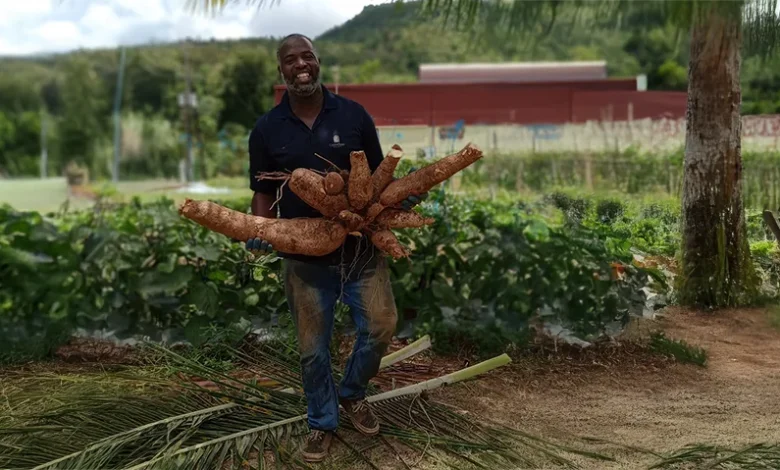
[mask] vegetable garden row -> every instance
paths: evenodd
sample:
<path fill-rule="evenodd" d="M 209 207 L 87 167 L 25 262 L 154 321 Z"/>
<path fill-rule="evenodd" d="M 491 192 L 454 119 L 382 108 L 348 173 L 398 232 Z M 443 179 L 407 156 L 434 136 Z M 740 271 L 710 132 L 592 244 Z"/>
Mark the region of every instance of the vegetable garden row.
<path fill-rule="evenodd" d="M 619 330 L 632 314 L 639 315 L 674 297 L 672 278 L 679 244 L 679 201 L 672 197 L 626 201 L 625 192 L 654 192 L 663 184 L 657 170 L 679 167 L 676 156 L 633 156 L 632 165 L 647 164 L 648 168 L 625 189 L 618 182 L 633 180 L 620 172 L 619 155 L 579 156 L 585 170 L 585 185 L 576 167 L 559 156 L 499 156 L 479 160 L 459 175 L 461 188 L 510 187 L 509 180 L 532 191 L 487 201 L 474 196 L 456 196 L 439 187 L 417 211 L 406 214 L 425 224 L 397 224 L 397 247 L 409 247 L 411 256 L 393 260 L 391 269 L 401 322 L 413 316 L 419 332 L 431 335 L 437 348 L 470 346 L 486 353 L 525 343 L 538 328 L 557 324 L 586 339 Z M 167 342 L 183 340 L 199 344 L 217 329 L 242 334 L 287 314 L 277 256 L 255 259 L 239 242 L 190 220 L 168 198 L 146 203 L 134 198 L 129 204 L 100 201 L 92 210 L 44 215 L 0 207 L 0 332 L 10 340 L 0 352 L 6 361 L 45 356 L 75 332 L 103 332 L 120 339 L 143 338 Z M 774 243 L 758 212 L 747 213 L 752 251 L 763 279 L 761 297 L 774 297 L 777 285 Z M 597 185 L 600 189 L 619 188 L 620 196 L 606 197 L 551 190 L 562 183 L 570 188 Z M 321 197 L 308 203 L 344 201 L 333 214 L 343 215 L 347 197 L 325 185 Z M 388 158 L 389 171 L 404 175 L 415 162 L 410 159 Z M 249 199 L 215 202 L 241 212 L 249 212 Z M 773 154 L 746 155 L 746 162 L 754 164 L 773 160 Z M 774 200 L 774 186 L 763 187 L 763 199 Z M 384 187 L 388 185 L 369 177 L 365 184 Z M 350 189 L 359 179 L 349 178 Z M 542 171 L 551 164 L 555 171 Z"/>
<path fill-rule="evenodd" d="M 423 228 L 398 231 L 399 241 L 413 248 L 411 258 L 392 262 L 392 275 L 399 312 L 415 312 L 417 329 L 431 334 L 436 348 L 472 346 L 486 353 L 512 345 L 522 345 L 541 323 L 561 324 L 583 338 L 593 338 L 652 307 L 645 289 L 673 296 L 669 277 L 679 241 L 677 201 L 636 203 L 559 192 L 525 199 L 480 200 L 436 190 L 419 210 L 435 222 Z M 155 340 L 201 342 L 212 327 L 243 333 L 276 315 L 285 321 L 286 307 L 282 286 L 277 276 L 279 259 L 273 256 L 255 259 L 243 247 L 180 216 L 173 201 L 162 199 L 153 203 L 101 204 L 88 211 L 44 215 L 15 211 L 7 206 L 0 209 L 0 316 L 6 361 L 45 356 L 75 331 L 108 331 L 118 338 L 143 337 Z M 753 253 L 765 278 L 764 295 L 775 296 L 775 246 L 758 213 L 748 214 Z M 249 200 L 217 201 L 236 210 L 248 211 Z M 662 270 L 636 254 L 662 261 Z"/>

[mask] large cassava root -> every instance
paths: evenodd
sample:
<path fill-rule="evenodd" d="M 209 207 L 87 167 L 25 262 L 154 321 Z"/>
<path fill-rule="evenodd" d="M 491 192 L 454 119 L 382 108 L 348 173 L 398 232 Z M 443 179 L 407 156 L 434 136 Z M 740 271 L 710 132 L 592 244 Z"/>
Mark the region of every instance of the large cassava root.
<path fill-rule="evenodd" d="M 428 165 L 390 183 L 380 196 L 379 202 L 386 207 L 394 206 L 410 196 L 420 196 L 439 184 L 478 160 L 482 157 L 482 153 L 476 145 L 470 143 L 457 153 L 443 158 L 432 164 Z"/>
<path fill-rule="evenodd" d="M 343 222 L 350 233 L 360 231 L 364 227 L 365 223 L 364 219 L 360 215 L 347 210 L 343 210 L 339 215 L 339 220 Z"/>
<path fill-rule="evenodd" d="M 370 237 L 371 241 L 377 249 L 389 255 L 395 259 L 408 257 L 410 253 L 408 251 L 399 241 L 393 232 L 386 229 L 387 230 L 382 230 L 371 233 Z"/>
<path fill-rule="evenodd" d="M 321 218 L 273 219 L 254 216 L 230 209 L 209 201 L 196 201 L 188 199 L 178 208 L 180 214 L 209 229 L 235 239 L 245 241 L 256 237 L 264 240 L 283 253 L 317 256 L 327 255 L 338 249 L 346 241 L 347 229 L 340 223 Z"/>
<path fill-rule="evenodd" d="M 376 201 L 382 192 L 393 180 L 395 170 L 403 155 L 401 148 L 395 144 L 389 153 L 387 154 L 371 177 L 373 189 L 373 200 Z"/>
<path fill-rule="evenodd" d="M 348 198 L 350 206 L 354 211 L 360 211 L 369 203 L 373 194 L 372 177 L 370 167 L 364 151 L 357 151 L 350 154 L 350 162 L 351 166 L 348 187 Z"/>
<path fill-rule="evenodd" d="M 325 192 L 329 195 L 337 195 L 341 194 L 344 190 L 345 184 L 344 180 L 340 174 L 335 172 L 330 172 L 325 175 L 324 180 L 324 186 Z"/>
<path fill-rule="evenodd" d="M 373 203 L 367 210 L 365 218 L 365 222 L 367 225 L 372 223 L 375 219 L 385 208 L 381 204 L 377 203 Z"/>
<path fill-rule="evenodd" d="M 434 223 L 434 218 L 426 218 L 416 212 L 390 208 L 383 211 L 376 217 L 375 221 L 380 227 L 392 229 L 393 228 L 418 228 Z"/>
<path fill-rule="evenodd" d="M 304 202 L 322 214 L 323 218 L 271 219 L 257 217 L 228 209 L 210 202 L 188 200 L 179 208 L 182 215 L 207 228 L 235 239 L 244 240 L 257 237 L 266 240 L 282 253 L 321 256 L 330 254 L 342 246 L 348 235 L 367 235 L 376 248 L 394 258 L 408 257 L 410 253 L 397 239 L 391 229 L 418 228 L 434 223 L 434 219 L 424 217 L 415 211 L 400 208 L 399 203 L 410 196 L 420 196 L 463 169 L 482 158 L 482 151 L 470 142 L 461 150 L 394 181 L 393 175 L 403 155 L 402 148 L 395 144 L 372 174 L 364 151 L 350 152 L 350 171 L 322 172 L 306 169 L 296 169 L 291 173 L 258 174 L 258 179 L 286 179 L 289 188 Z"/>
<path fill-rule="evenodd" d="M 324 185 L 324 177 L 311 170 L 301 168 L 294 170 L 289 180 L 290 189 L 307 204 L 320 212 L 327 217 L 336 217 L 341 211 L 349 208 L 349 202 L 344 194 L 330 195 L 326 193 Z"/>

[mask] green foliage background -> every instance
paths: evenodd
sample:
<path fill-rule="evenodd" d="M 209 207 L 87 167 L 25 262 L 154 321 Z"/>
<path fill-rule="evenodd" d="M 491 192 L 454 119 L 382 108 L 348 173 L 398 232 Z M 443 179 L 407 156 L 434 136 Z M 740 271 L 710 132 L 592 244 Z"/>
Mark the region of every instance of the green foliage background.
<path fill-rule="evenodd" d="M 628 15 L 618 26 L 605 20 L 601 28 L 572 27 L 565 14 L 553 27 L 549 34 L 534 41 L 512 41 L 497 35 L 480 36 L 443 26 L 441 21 L 419 15 L 420 2 L 367 6 L 360 15 L 316 38 L 323 63 L 323 79 L 328 82 L 334 79 L 332 66 L 339 65 L 341 83 L 416 81 L 417 68 L 421 63 L 478 61 L 606 59 L 611 76 L 647 74 L 649 89 L 686 90 L 687 37 L 676 34 L 663 18 L 646 15 Z M 37 176 L 42 118 L 46 121 L 50 176 L 59 174 L 70 159 L 88 167 L 93 178 L 108 177 L 112 152 L 111 114 L 119 62 L 119 50 L 107 49 L 38 57 L 0 59 L 0 175 Z M 275 37 L 236 41 L 212 41 L 193 44 L 189 49 L 194 83 L 200 103 L 196 147 L 208 163 L 198 170 L 200 178 L 245 174 L 245 139 L 256 118 L 273 105 L 272 87 L 279 82 L 275 61 Z M 125 127 L 122 178 L 174 177 L 183 151 L 183 133 L 176 97 L 184 88 L 184 48 L 178 43 L 129 48 L 121 103 Z M 746 57 L 743 70 L 743 113 L 780 113 L 780 61 L 761 65 L 756 58 Z"/>
<path fill-rule="evenodd" d="M 272 315 L 287 315 L 277 257 L 253 260 L 243 246 L 180 217 L 170 199 L 143 204 L 136 202 L 44 217 L 36 212 L 22 213 L 5 206 L 0 214 L 0 273 L 5 281 L 0 288 L 0 328 L 6 341 L 1 355 L 14 358 L 45 355 L 69 332 L 107 330 L 120 339 L 140 336 L 159 341 L 203 341 L 203 327 L 240 328 L 267 324 Z M 615 241 L 613 233 L 575 224 L 562 224 L 562 212 L 544 200 L 531 206 L 511 200 L 490 202 L 469 198 L 455 198 L 439 191 L 421 209 L 437 221 L 431 227 L 400 232 L 401 241 L 415 248 L 413 257 L 392 264 L 393 283 L 399 312 L 415 311 L 421 331 L 432 334 L 442 348 L 453 343 L 443 338 L 461 337 L 459 344 L 487 352 L 525 343 L 537 318 L 559 322 L 584 337 L 599 337 L 611 323 L 624 324 L 631 314 L 641 314 L 646 304 L 642 288 L 651 282 L 650 271 L 628 265 L 624 281 L 613 279 L 613 261 L 631 262 L 627 247 Z M 239 210 L 248 210 L 249 200 L 222 202 Z"/>

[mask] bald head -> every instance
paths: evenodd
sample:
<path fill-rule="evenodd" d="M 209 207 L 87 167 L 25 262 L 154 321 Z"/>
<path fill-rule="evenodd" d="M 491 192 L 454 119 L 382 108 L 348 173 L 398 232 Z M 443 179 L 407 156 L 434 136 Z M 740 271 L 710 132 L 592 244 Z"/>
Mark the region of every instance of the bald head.
<path fill-rule="evenodd" d="M 286 36 L 279 41 L 277 48 L 277 59 L 279 64 L 281 64 L 283 55 L 283 50 L 289 45 L 291 45 L 296 42 L 302 42 L 307 44 L 318 58 L 318 55 L 314 46 L 313 42 L 310 38 L 305 35 L 298 33 L 294 33 Z"/>
<path fill-rule="evenodd" d="M 278 69 L 290 93 L 300 97 L 306 97 L 311 96 L 321 88 L 319 58 L 310 37 L 300 34 L 291 34 L 282 39 L 277 50 Z"/>

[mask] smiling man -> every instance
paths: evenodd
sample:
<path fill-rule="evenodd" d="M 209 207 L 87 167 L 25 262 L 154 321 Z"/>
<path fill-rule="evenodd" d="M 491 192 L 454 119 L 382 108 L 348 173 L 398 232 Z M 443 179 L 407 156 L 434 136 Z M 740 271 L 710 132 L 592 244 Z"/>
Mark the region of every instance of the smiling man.
<path fill-rule="evenodd" d="M 283 278 L 287 299 L 296 328 L 301 357 L 303 387 L 307 400 L 310 433 L 303 450 L 303 459 L 309 462 L 322 461 L 326 456 L 339 419 L 339 404 L 343 407 L 355 428 L 367 435 L 379 433 L 379 423 L 365 399 L 367 384 L 378 372 L 381 359 L 395 331 L 397 314 L 386 259 L 363 237 L 349 236 L 342 248 L 329 255 L 316 257 L 280 253 L 283 259 Z M 304 35 L 294 34 L 281 40 L 277 53 L 278 69 L 288 89 L 279 104 L 257 121 L 249 140 L 250 168 L 250 185 L 254 193 L 251 209 L 255 215 L 272 218 L 277 216 L 273 207 L 278 191 L 282 191 L 277 211 L 280 218 L 321 217 L 318 213 L 277 181 L 258 180 L 254 177 L 260 172 L 285 171 L 306 168 L 323 171 L 329 169 L 329 164 L 315 154 L 320 155 L 342 169 L 350 169 L 350 151 L 365 150 L 371 171 L 375 170 L 383 158 L 376 127 L 371 117 L 360 104 L 329 92 L 320 82 L 320 60 L 312 41 Z M 338 299 L 349 306 L 356 329 L 356 341 L 337 391 L 331 372 L 330 342 L 333 329 L 335 308 Z M 274 250 L 265 240 L 247 240 L 247 249 L 257 253 L 267 253 Z M 407 206 L 418 203 L 419 199 L 406 201 Z"/>

